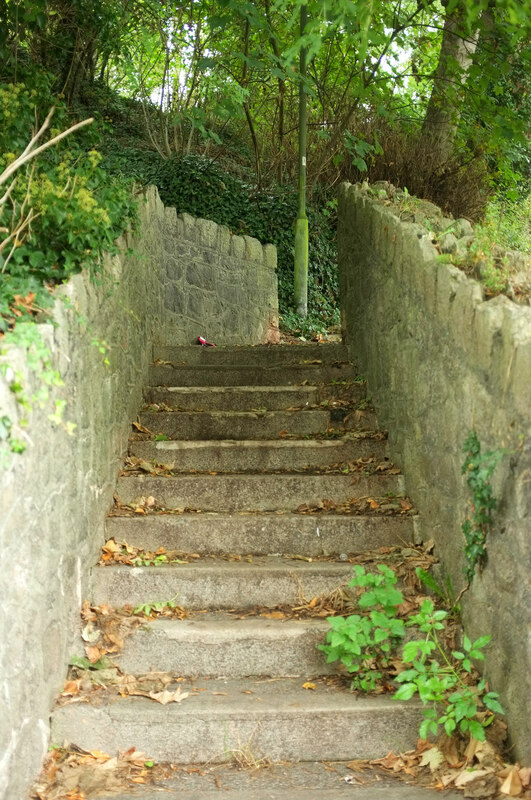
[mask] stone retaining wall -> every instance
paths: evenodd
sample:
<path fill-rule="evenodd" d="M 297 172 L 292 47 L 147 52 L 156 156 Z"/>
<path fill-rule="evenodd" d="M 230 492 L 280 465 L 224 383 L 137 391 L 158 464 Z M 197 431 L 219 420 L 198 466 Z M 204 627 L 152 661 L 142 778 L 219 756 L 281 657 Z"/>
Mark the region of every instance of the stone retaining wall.
<path fill-rule="evenodd" d="M 54 322 L 38 326 L 65 384 L 52 390 L 52 398 L 44 409 L 33 411 L 22 434 L 29 446 L 23 455 L 13 456 L 10 467 L 0 472 L 0 799 L 22 800 L 48 746 L 50 707 L 63 682 L 79 625 L 79 611 L 86 592 L 88 569 L 97 561 L 104 538 L 104 517 L 110 505 L 133 418 L 139 410 L 153 340 L 171 344 L 194 341 L 199 333 L 225 342 L 258 343 L 274 337 L 277 324 L 275 248 L 248 238 L 234 237 L 224 228 L 164 208 L 155 190 L 149 189 L 136 236 L 124 241 L 120 256 L 107 260 L 96 284 L 80 273 L 57 292 L 68 299 L 69 307 L 58 299 L 53 312 Z M 0 418 L 7 414 L 16 425 L 22 411 L 9 387 L 17 370 L 29 395 L 41 387 L 25 363 L 25 352 L 9 349 L 0 359 L 11 366 L 5 378 L 0 375 Z M 56 399 L 67 403 L 63 419 L 76 425 L 73 436 L 47 419 Z M 108 349 L 104 355 L 98 349 L 104 341 Z"/>
<path fill-rule="evenodd" d="M 252 344 L 278 341 L 278 304 L 276 271 L 276 247 L 271 244 L 262 245 L 258 240 L 247 236 L 235 236 L 225 227 L 210 221 L 194 218 L 187 214 L 177 215 L 174 209 L 166 209 L 163 234 L 165 275 L 164 307 L 165 311 L 164 326 L 158 338 L 163 343 L 195 342 L 199 334 L 222 344 Z"/>
<path fill-rule="evenodd" d="M 445 575 L 449 575 L 456 593 L 464 586 L 462 526 L 469 496 L 462 470 L 464 440 L 475 429 L 484 450 L 503 448 L 508 452 L 494 473 L 493 484 L 499 505 L 487 542 L 488 562 L 462 600 L 464 626 L 471 637 L 492 634 L 485 669 L 492 689 L 500 692 L 516 757 L 531 763 L 531 718 L 528 701 L 531 689 L 531 309 L 501 296 L 485 301 L 480 285 L 451 264 L 441 263 L 426 227 L 400 221 L 393 211 L 358 188 L 345 184 L 339 192 L 339 252 L 342 314 L 346 338 L 352 355 L 366 379 L 382 425 L 389 429 L 390 454 L 405 472 L 406 488 L 420 511 L 420 529 L 423 540 L 434 539 Z"/>

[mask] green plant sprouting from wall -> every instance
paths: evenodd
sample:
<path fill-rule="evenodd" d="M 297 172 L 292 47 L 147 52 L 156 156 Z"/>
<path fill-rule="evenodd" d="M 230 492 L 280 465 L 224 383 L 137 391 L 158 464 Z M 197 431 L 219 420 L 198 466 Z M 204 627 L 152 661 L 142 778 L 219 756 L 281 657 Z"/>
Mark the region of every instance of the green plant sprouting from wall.
<path fill-rule="evenodd" d="M 357 592 L 357 603 L 361 613 L 345 617 L 338 616 L 327 618 L 330 626 L 325 644 L 318 647 L 327 655 L 327 663 L 339 661 L 352 676 L 351 688 L 369 692 L 393 679 L 401 685 L 394 694 L 394 699 L 407 700 L 417 694 L 423 705 L 423 719 L 418 734 L 424 739 L 439 732 L 441 726 L 448 736 L 457 730 L 481 741 L 485 740 L 485 728 L 493 721 L 495 713 L 503 713 L 497 693 L 489 691 L 485 680 L 475 681 L 472 660 L 484 660 L 483 648 L 490 642 L 490 636 L 482 636 L 473 643 L 465 634 L 461 650 L 449 650 L 444 644 L 445 623 L 451 612 L 436 608 L 432 600 L 426 597 L 419 611 L 405 621 L 399 617 L 399 606 L 405 601 L 402 592 L 396 587 L 397 577 L 387 565 L 378 565 L 376 574 L 367 573 L 363 567 L 356 565 L 353 579 L 348 585 Z M 417 635 L 415 639 L 404 643 L 407 628 L 412 628 Z M 487 713 L 477 714 L 485 708 Z M 398 649 L 403 646 L 401 657 Z"/>
<path fill-rule="evenodd" d="M 0 355 L 5 355 L 8 345 L 24 349 L 26 368 L 36 376 L 36 389 L 28 394 L 27 381 L 19 370 L 14 369 L 7 361 L 0 363 L 0 372 L 22 411 L 23 415 L 16 424 L 7 414 L 2 416 L 0 428 L 0 467 L 5 468 L 10 464 L 10 453 L 22 454 L 25 450 L 27 445 L 24 433 L 30 411 L 36 407 L 43 409 L 50 402 L 50 388 L 63 386 L 63 381 L 58 371 L 52 367 L 50 350 L 45 343 L 37 325 L 32 322 L 20 322 L 14 331 L 7 332 L 3 337 Z M 72 434 L 75 427 L 72 423 L 63 423 L 63 413 L 67 402 L 61 398 L 56 398 L 47 417 L 56 425 L 63 424 L 67 433 Z"/>
<path fill-rule="evenodd" d="M 463 447 L 463 451 L 466 455 L 462 468 L 462 473 L 466 475 L 466 482 L 472 496 L 470 502 L 470 513 L 462 526 L 462 530 L 465 540 L 464 552 L 465 556 L 465 575 L 470 583 L 474 575 L 476 568 L 484 562 L 487 550 L 486 546 L 487 534 L 493 522 L 493 513 L 497 506 L 490 480 L 498 463 L 504 455 L 506 451 L 500 450 L 481 452 L 481 445 L 476 432 L 472 431 L 467 438 Z"/>

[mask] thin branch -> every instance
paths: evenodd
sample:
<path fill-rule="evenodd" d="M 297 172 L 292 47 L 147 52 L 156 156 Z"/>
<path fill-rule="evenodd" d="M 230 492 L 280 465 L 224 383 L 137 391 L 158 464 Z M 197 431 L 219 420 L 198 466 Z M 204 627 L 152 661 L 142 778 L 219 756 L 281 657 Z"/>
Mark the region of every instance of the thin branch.
<path fill-rule="evenodd" d="M 25 156 L 32 149 L 35 144 L 40 138 L 45 131 L 49 126 L 52 117 L 55 111 L 55 105 L 50 110 L 40 129 L 38 131 L 33 137 L 21 155 L 21 157 Z"/>
<path fill-rule="evenodd" d="M 70 134 L 93 122 L 94 118 L 89 118 L 78 123 L 54 137 L 36 149 L 20 156 L 0 174 L 0 185 L 6 182 L 11 175 L 24 164 L 38 155 Z"/>
<path fill-rule="evenodd" d="M 16 177 L 15 177 L 6 192 L 0 199 L 0 207 L 6 203 L 16 183 Z"/>

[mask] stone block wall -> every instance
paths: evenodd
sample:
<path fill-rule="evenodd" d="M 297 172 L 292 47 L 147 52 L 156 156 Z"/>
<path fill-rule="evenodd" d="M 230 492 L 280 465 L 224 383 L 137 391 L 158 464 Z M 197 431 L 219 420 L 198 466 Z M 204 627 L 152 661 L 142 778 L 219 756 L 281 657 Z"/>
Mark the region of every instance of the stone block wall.
<path fill-rule="evenodd" d="M 499 504 L 487 542 L 488 562 L 462 600 L 464 626 L 470 637 L 491 634 L 485 669 L 492 689 L 500 693 L 516 758 L 531 762 L 531 717 L 527 700 L 531 697 L 531 307 L 517 305 L 502 295 L 485 301 L 480 285 L 451 264 L 439 262 L 429 231 L 417 224 L 401 222 L 394 212 L 358 188 L 344 183 L 339 192 L 339 249 L 341 300 L 344 330 L 349 349 L 368 385 L 381 425 L 389 430 L 390 454 L 405 472 L 406 488 L 420 512 L 420 531 L 424 540 L 434 539 L 444 574 L 449 575 L 456 594 L 465 585 L 462 525 L 466 515 L 469 496 L 462 470 L 464 439 L 475 429 L 484 450 L 504 448 L 507 452 L 494 474 L 493 485 Z"/>
<path fill-rule="evenodd" d="M 43 409 L 35 408 L 21 434 L 27 441 L 26 453 L 12 457 L 10 466 L 0 472 L 0 799 L 23 800 L 48 746 L 50 708 L 62 685 L 79 627 L 79 611 L 86 592 L 89 568 L 97 561 L 104 538 L 104 516 L 111 505 L 116 479 L 126 448 L 131 423 L 139 409 L 153 341 L 175 344 L 192 340 L 199 334 L 213 335 L 224 341 L 261 343 L 275 330 L 276 318 L 275 250 L 252 239 L 233 237 L 219 226 L 166 210 L 152 188 L 140 210 L 140 221 L 135 236 L 125 239 L 119 255 L 106 261 L 97 283 L 80 273 L 57 291 L 69 302 L 56 301 L 52 321 L 38 326 L 65 384 L 52 389 L 52 397 Z M 7 414 L 15 424 L 23 415 L 9 387 L 17 371 L 29 395 L 41 386 L 26 364 L 25 352 L 10 348 L 0 358 L 9 368 L 5 377 L 0 374 L 0 418 Z M 67 401 L 63 420 L 77 426 L 71 436 L 64 426 L 55 426 L 48 418 L 57 401 Z M 227 275 L 226 297 L 216 297 L 224 284 L 219 274 Z M 230 327 L 224 340 L 220 317 Z M 98 346 L 105 341 L 107 349 L 103 355 Z M 228 253 L 235 251 L 234 270 Z"/>
<path fill-rule="evenodd" d="M 278 341 L 278 300 L 276 271 L 276 247 L 270 244 L 263 245 L 257 240 L 247 236 L 235 236 L 225 227 L 208 220 L 196 219 L 185 213 L 177 215 L 174 209 L 166 209 L 164 224 L 164 260 L 166 289 L 164 296 L 165 322 L 158 338 L 164 343 L 195 342 L 199 334 L 217 343 L 230 344 L 252 344 Z"/>

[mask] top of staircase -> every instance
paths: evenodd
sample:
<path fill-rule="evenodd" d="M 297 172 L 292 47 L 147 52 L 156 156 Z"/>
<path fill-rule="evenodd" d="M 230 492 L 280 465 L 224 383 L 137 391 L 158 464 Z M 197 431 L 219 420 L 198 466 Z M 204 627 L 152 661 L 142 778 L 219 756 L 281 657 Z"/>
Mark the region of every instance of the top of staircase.
<path fill-rule="evenodd" d="M 340 342 L 320 343 L 301 343 L 295 344 L 261 345 L 250 346 L 246 345 L 239 346 L 234 345 L 207 347 L 198 344 L 192 345 L 154 345 L 153 350 L 153 358 L 176 366 L 181 365 L 191 366 L 204 364 L 229 365 L 263 365 L 304 364 L 312 360 L 321 360 L 328 363 L 332 361 L 348 361 L 347 346 Z"/>

